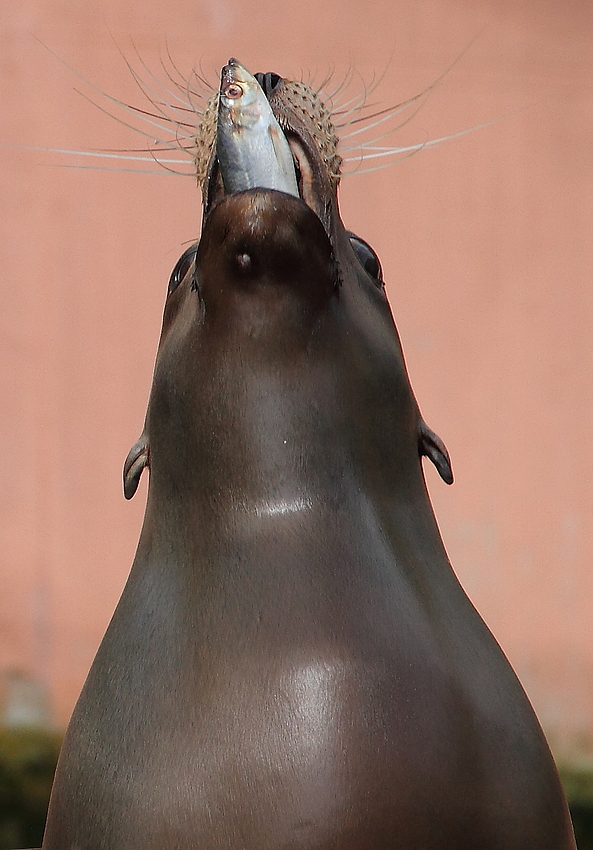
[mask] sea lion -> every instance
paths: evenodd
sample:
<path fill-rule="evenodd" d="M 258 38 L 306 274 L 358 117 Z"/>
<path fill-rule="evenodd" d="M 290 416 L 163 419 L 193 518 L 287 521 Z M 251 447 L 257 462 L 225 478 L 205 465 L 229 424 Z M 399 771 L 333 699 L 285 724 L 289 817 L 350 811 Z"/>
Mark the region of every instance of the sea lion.
<path fill-rule="evenodd" d="M 205 207 L 201 242 L 186 251 L 171 277 L 144 431 L 125 463 L 125 496 L 132 497 L 144 467 L 151 469 L 145 518 L 132 570 L 69 725 L 55 779 L 43 848 L 47 850 L 506 850 L 576 850 L 568 812 L 552 757 L 533 710 L 505 656 L 465 594 L 448 562 L 426 489 L 420 456 L 429 455 L 445 480 L 453 480 L 446 448 L 420 417 L 382 281 L 381 266 L 370 245 L 347 231 L 339 216 L 334 153 L 316 143 L 317 122 L 294 105 L 295 87 L 274 74 L 259 79 L 293 153 L 300 196 L 257 186 L 228 195 L 213 138 L 203 170 Z"/>

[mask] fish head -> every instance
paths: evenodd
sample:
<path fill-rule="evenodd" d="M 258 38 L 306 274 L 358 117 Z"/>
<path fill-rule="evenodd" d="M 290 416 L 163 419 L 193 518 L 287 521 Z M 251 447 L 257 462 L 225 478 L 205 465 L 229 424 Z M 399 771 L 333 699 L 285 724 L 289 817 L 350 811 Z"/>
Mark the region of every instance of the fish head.
<path fill-rule="evenodd" d="M 268 102 L 262 89 L 256 78 L 235 59 L 231 58 L 222 70 L 219 94 L 219 120 L 229 121 L 234 127 L 243 128 L 248 128 L 260 121 L 265 110 L 269 108 Z"/>

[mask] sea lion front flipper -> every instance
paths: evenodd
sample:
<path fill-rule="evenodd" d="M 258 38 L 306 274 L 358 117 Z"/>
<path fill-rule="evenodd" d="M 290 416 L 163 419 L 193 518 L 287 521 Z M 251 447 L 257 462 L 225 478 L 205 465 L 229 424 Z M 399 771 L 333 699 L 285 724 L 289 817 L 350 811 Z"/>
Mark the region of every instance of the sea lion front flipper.
<path fill-rule="evenodd" d="M 430 429 L 421 418 L 419 428 L 419 452 L 420 456 L 427 456 L 435 466 L 441 478 L 449 485 L 453 483 L 453 473 L 449 454 L 445 445 L 439 436 Z"/>
<path fill-rule="evenodd" d="M 149 466 L 149 448 L 146 436 L 143 434 L 130 450 L 124 464 L 123 473 L 123 477 L 124 495 L 127 500 L 131 499 L 135 494 L 143 471 L 145 467 Z"/>

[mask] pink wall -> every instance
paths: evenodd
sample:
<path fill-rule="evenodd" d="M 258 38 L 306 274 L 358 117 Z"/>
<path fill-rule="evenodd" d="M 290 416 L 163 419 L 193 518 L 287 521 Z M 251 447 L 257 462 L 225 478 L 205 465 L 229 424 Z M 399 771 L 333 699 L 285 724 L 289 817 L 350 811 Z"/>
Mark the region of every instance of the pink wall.
<path fill-rule="evenodd" d="M 335 65 L 339 76 L 351 60 L 364 80 L 391 62 L 374 100 L 383 105 L 404 100 L 429 84 L 479 35 L 396 142 L 422 141 L 506 115 L 495 125 L 417 155 L 389 169 L 342 181 L 343 218 L 379 251 L 415 389 L 426 419 L 449 444 L 457 480 L 451 490 L 427 472 L 445 542 L 459 576 L 520 674 L 558 753 L 593 757 L 592 531 L 591 346 L 593 315 L 593 161 L 592 8 L 589 3 L 382 0 L 373 4 L 223 0 L 170 0 L 166 3 L 23 0 L 5 7 L 2 19 L 0 154 L 2 272 L 0 454 L 0 672 L 4 673 L 5 714 L 20 693 L 48 689 L 52 722 L 65 724 L 131 564 L 142 516 L 144 492 L 129 504 L 122 499 L 120 477 L 123 460 L 142 427 L 167 278 L 185 244 L 199 234 L 200 200 L 192 179 L 56 167 L 88 160 L 24 150 L 19 145 L 82 149 L 142 146 L 144 141 L 88 104 L 74 89 L 93 92 L 39 43 L 39 39 L 95 85 L 124 100 L 146 107 L 109 33 L 135 63 L 133 43 L 154 73 L 163 76 L 159 56 L 167 47 L 186 74 L 200 59 L 212 80 L 230 54 L 254 70 L 274 70 L 287 76 Z"/>

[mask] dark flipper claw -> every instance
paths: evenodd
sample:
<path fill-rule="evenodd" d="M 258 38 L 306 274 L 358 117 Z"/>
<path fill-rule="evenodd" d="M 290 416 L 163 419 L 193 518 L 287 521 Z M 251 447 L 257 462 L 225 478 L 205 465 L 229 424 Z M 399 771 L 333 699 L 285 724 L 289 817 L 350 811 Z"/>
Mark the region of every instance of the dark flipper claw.
<path fill-rule="evenodd" d="M 429 458 L 435 466 L 442 479 L 448 484 L 452 484 L 454 479 L 449 454 L 446 447 L 441 439 L 425 424 L 423 420 L 420 420 L 419 433 L 419 452 L 420 456 L 425 456 Z"/>
<path fill-rule="evenodd" d="M 136 443 L 132 446 L 124 464 L 123 477 L 124 494 L 126 499 L 131 499 L 135 494 L 139 484 L 140 478 L 145 467 L 149 466 L 149 448 L 147 440 L 143 434 Z"/>

